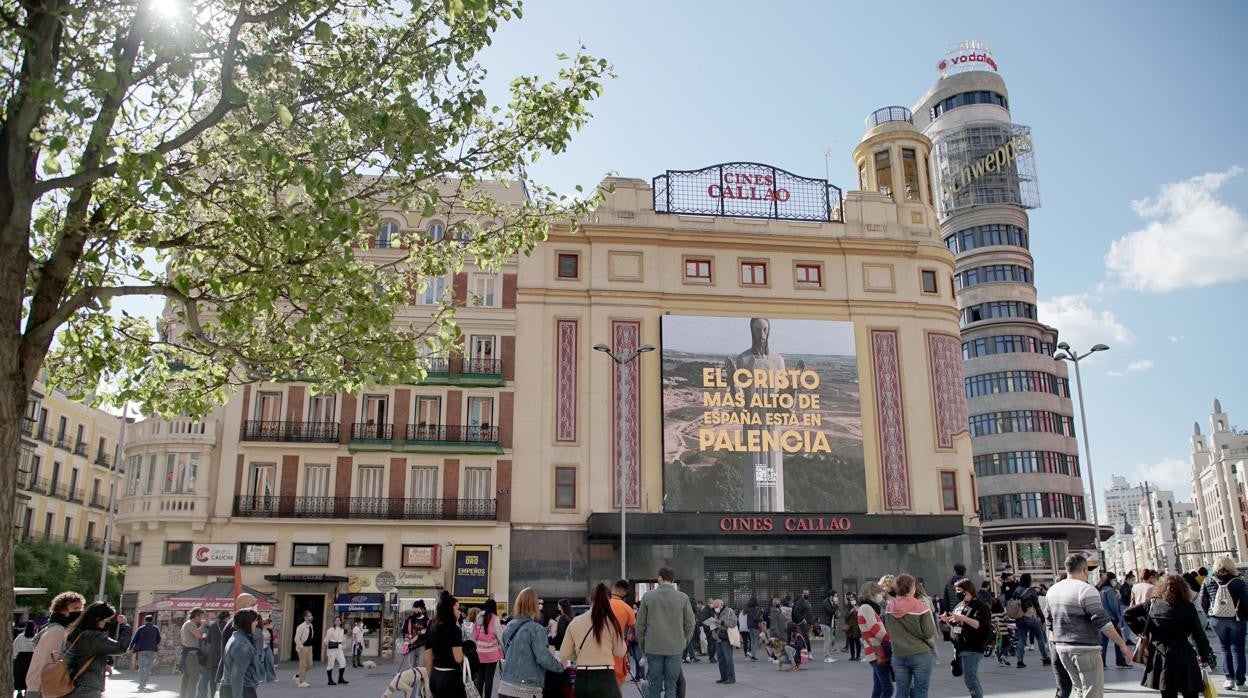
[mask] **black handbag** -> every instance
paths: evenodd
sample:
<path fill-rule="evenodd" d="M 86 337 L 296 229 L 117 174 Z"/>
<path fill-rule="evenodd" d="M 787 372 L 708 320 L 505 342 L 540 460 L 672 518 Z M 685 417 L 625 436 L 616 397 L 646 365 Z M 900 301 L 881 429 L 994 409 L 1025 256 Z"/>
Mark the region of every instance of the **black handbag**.
<path fill-rule="evenodd" d="M 328 641 L 327 644 L 328 649 L 337 649 L 340 647 L 340 643 L 335 641 Z"/>
<path fill-rule="evenodd" d="M 959 655 L 955 655 L 951 661 L 951 669 L 953 677 L 961 677 L 963 674 L 963 670 Z"/>

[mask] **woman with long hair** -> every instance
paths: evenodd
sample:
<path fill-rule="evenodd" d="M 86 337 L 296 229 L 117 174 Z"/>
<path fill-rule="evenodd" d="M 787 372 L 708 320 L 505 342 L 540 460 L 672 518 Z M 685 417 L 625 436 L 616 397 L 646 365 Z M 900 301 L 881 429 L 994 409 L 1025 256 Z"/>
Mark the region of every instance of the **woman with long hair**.
<path fill-rule="evenodd" d="M 472 629 L 472 638 L 475 643 L 479 662 L 479 669 L 475 677 L 475 684 L 482 698 L 490 698 L 493 692 L 494 678 L 498 664 L 503 658 L 501 642 L 502 638 L 502 627 L 497 614 L 497 602 L 491 597 L 483 605 L 479 614 L 474 619 Z"/>
<path fill-rule="evenodd" d="M 1218 638 L 1223 654 L 1223 670 L 1226 678 L 1225 689 L 1245 690 L 1246 673 L 1245 662 L 1245 638 L 1248 625 L 1248 587 L 1239 572 L 1235 561 L 1228 556 L 1217 560 L 1212 573 L 1203 583 L 1200 594 L 1200 606 L 1207 616 L 1214 633 Z"/>
<path fill-rule="evenodd" d="M 1156 585 L 1154 598 L 1149 602 L 1133 606 L 1126 611 L 1128 622 L 1144 626 L 1142 634 L 1149 635 L 1149 652 L 1145 662 L 1145 671 L 1141 685 L 1161 691 L 1162 698 L 1197 698 L 1203 691 L 1203 678 L 1198 661 L 1212 667 L 1216 662 L 1212 649 L 1199 620 L 1189 587 L 1182 577 L 1176 574 L 1166 574 Z"/>
<path fill-rule="evenodd" d="M 873 671 L 873 689 L 870 698 L 890 698 L 893 694 L 893 675 L 891 667 L 891 641 L 882 619 L 886 594 L 884 589 L 878 582 L 867 582 L 862 586 L 856 620 L 865 649 L 865 653 Z"/>
<path fill-rule="evenodd" d="M 627 650 L 624 634 L 611 608 L 609 591 L 605 583 L 599 583 L 594 590 L 589 611 L 578 616 L 569 624 L 560 649 L 560 658 L 565 661 L 576 661 L 576 677 L 574 692 L 576 698 L 620 698 L 621 692 L 615 678 L 615 658 L 624 656 Z"/>
<path fill-rule="evenodd" d="M 503 663 L 499 698 L 542 698 L 547 672 L 563 672 L 563 666 L 548 650 L 548 636 L 541 622 L 541 600 L 533 589 L 526 587 L 519 592 L 512 606 L 512 620 L 508 622 L 503 633 L 503 648 L 507 660 Z"/>
<path fill-rule="evenodd" d="M 1096 585 L 1104 609 L 1111 620 L 1115 630 L 1121 631 L 1123 615 L 1120 600 L 1121 595 L 1114 585 L 1117 576 L 1112 572 L 1105 572 L 1101 576 Z M 1109 637 L 1102 633 L 1100 637 L 1102 663 L 1104 669 L 1106 665 L 1106 655 L 1110 642 Z M 1129 663 L 1119 647 L 1115 644 L 1116 666 L 1123 668 L 1129 667 Z"/>
<path fill-rule="evenodd" d="M 911 575 L 903 573 L 897 576 L 895 580 L 897 595 L 886 604 L 884 620 L 893 648 L 892 662 L 896 684 L 896 698 L 927 698 L 933 668 L 935 627 L 930 608 L 916 596 L 916 579 Z"/>
<path fill-rule="evenodd" d="M 66 698 L 98 698 L 104 691 L 109 657 L 125 653 L 126 648 L 110 637 L 105 629 L 107 622 L 116 615 L 115 610 L 105 602 L 96 602 L 88 606 L 79 618 L 69 626 L 66 641 L 65 663 L 70 677 L 74 678 L 75 688 Z"/>
<path fill-rule="evenodd" d="M 255 610 L 245 609 L 237 612 L 232 620 L 234 631 L 230 636 L 222 653 L 222 662 L 221 683 L 223 687 L 229 685 L 233 698 L 256 698 L 258 685 L 265 679 L 265 670 L 263 656 L 251 640 L 260 621 L 260 616 Z"/>
<path fill-rule="evenodd" d="M 429 632 L 427 646 L 429 650 L 426 657 L 426 674 L 429 678 L 430 692 L 433 698 L 465 698 L 466 694 L 464 687 L 462 672 L 462 663 L 464 662 L 463 635 L 459 621 L 460 611 L 458 601 L 450 594 L 443 590 L 436 607 L 434 623 Z"/>
<path fill-rule="evenodd" d="M 558 600 L 558 613 L 552 620 L 550 645 L 557 650 L 561 647 L 568 627 L 574 617 L 573 609 L 569 600 L 565 598 Z"/>
<path fill-rule="evenodd" d="M 14 638 L 13 651 L 13 667 L 14 687 L 17 698 L 23 698 L 26 690 L 26 675 L 37 644 L 34 639 L 36 627 L 34 621 L 26 621 L 23 632 Z"/>

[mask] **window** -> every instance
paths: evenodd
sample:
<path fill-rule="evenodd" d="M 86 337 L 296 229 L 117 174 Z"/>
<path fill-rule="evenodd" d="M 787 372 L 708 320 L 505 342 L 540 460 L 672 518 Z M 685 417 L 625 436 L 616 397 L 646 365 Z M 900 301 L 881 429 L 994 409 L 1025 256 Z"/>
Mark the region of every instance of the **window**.
<path fill-rule="evenodd" d="M 67 435 L 68 421 L 65 416 L 60 416 L 58 422 L 57 438 L 58 446 L 64 442 Z"/>
<path fill-rule="evenodd" d="M 858 171 L 859 191 L 867 191 L 869 183 L 868 180 L 868 173 L 866 161 L 864 160 L 859 166 Z"/>
<path fill-rule="evenodd" d="M 439 242 L 443 240 L 445 231 L 445 226 L 440 222 L 435 221 L 430 223 L 427 229 L 427 233 L 429 241 L 434 242 Z"/>
<path fill-rule="evenodd" d="M 555 486 L 554 507 L 558 509 L 576 509 L 576 466 L 555 466 Z"/>
<path fill-rule="evenodd" d="M 155 454 L 150 454 L 148 464 L 145 491 L 146 494 L 150 494 L 154 493 L 154 482 L 156 474 L 158 456 Z"/>
<path fill-rule="evenodd" d="M 141 558 L 141 543 L 130 542 L 127 564 L 130 566 L 139 566 Z"/>
<path fill-rule="evenodd" d="M 683 261 L 685 266 L 684 277 L 685 283 L 696 284 L 708 284 L 712 283 L 712 261 L 707 258 L 687 258 Z"/>
<path fill-rule="evenodd" d="M 471 500 L 482 500 L 493 499 L 492 483 L 492 470 L 488 468 L 470 468 L 465 468 L 464 498 Z"/>
<path fill-rule="evenodd" d="M 58 487 L 59 483 L 62 464 L 54 461 L 53 467 L 50 480 L 49 494 L 52 494 L 54 490 Z"/>
<path fill-rule="evenodd" d="M 346 544 L 346 567 L 365 567 L 378 568 L 382 567 L 383 557 L 383 544 Z"/>
<path fill-rule="evenodd" d="M 71 533 L 73 521 L 72 517 L 66 517 L 64 522 L 62 540 L 66 542 L 69 542 L 71 538 Z"/>
<path fill-rule="evenodd" d="M 471 297 L 474 305 L 478 307 L 494 308 L 499 307 L 500 296 L 499 291 L 499 276 L 492 274 L 473 273 L 471 281 Z"/>
<path fill-rule="evenodd" d="M 276 482 L 275 464 L 261 463 L 251 463 L 250 468 L 246 494 L 256 502 L 258 506 L 263 506 L 274 494 Z"/>
<path fill-rule="evenodd" d="M 916 201 L 920 200 L 920 192 L 917 155 L 915 149 L 903 148 L 902 153 L 903 175 L 905 191 L 905 197 L 907 201 Z"/>
<path fill-rule="evenodd" d="M 189 565 L 191 561 L 192 542 L 169 541 L 164 544 L 163 565 Z"/>
<path fill-rule="evenodd" d="M 312 396 L 309 401 L 308 421 L 314 423 L 334 423 L 336 420 L 336 397 L 333 395 L 325 395 L 323 396 Z"/>
<path fill-rule="evenodd" d="M 366 395 L 364 398 L 364 410 L 362 415 L 366 424 L 372 426 L 383 425 L 387 423 L 388 411 L 388 403 L 389 397 L 385 395 Z M 384 438 L 369 434 L 367 438 Z"/>
<path fill-rule="evenodd" d="M 438 276 L 427 279 L 427 283 L 424 289 L 418 297 L 419 303 L 425 305 L 440 305 L 446 300 L 448 288 L 447 279 L 445 276 Z"/>
<path fill-rule="evenodd" d="M 768 284 L 767 277 L 767 266 L 766 262 L 752 261 L 743 261 L 741 264 L 741 284 L 744 286 L 765 286 Z"/>
<path fill-rule="evenodd" d="M 308 464 L 304 466 L 303 497 L 330 497 L 330 489 L 331 467 L 326 464 Z"/>
<path fill-rule="evenodd" d="M 795 282 L 800 287 L 822 287 L 822 265 L 815 263 L 797 263 L 795 266 Z"/>
<path fill-rule="evenodd" d="M 956 254 L 980 247 L 1006 245 L 1021 247 L 1025 249 L 1028 247 L 1028 236 L 1026 231 L 1019 227 L 1006 224 L 989 224 L 958 231 L 944 240 L 948 249 Z"/>
<path fill-rule="evenodd" d="M 942 499 L 942 507 L 944 511 L 958 511 L 957 475 L 955 471 L 940 471 L 940 483 Z"/>
<path fill-rule="evenodd" d="M 495 355 L 495 335 L 471 335 L 469 339 L 469 356 L 464 365 L 464 372 L 468 374 L 494 374 L 498 372 L 494 359 Z"/>
<path fill-rule="evenodd" d="M 1008 100 L 1001 94 L 989 91 L 972 91 L 951 96 L 935 104 L 930 111 L 931 119 L 936 119 L 948 110 L 971 105 L 982 104 L 999 106 L 1008 110 Z"/>
<path fill-rule="evenodd" d="M 437 436 L 437 429 L 441 424 L 441 398 L 436 396 L 417 396 L 416 401 L 416 431 L 415 436 L 416 440 L 435 440 Z"/>
<path fill-rule="evenodd" d="M 487 397 L 469 397 L 467 408 L 469 435 L 469 440 L 473 440 L 473 435 L 481 431 L 487 430 L 492 424 L 492 418 L 493 398 Z"/>
<path fill-rule="evenodd" d="M 357 478 L 356 497 L 366 499 L 374 500 L 383 498 L 385 489 L 385 472 L 382 466 L 361 466 L 358 471 Z"/>
<path fill-rule="evenodd" d="M 579 278 L 579 254 L 573 253 L 559 253 L 557 256 L 557 278 L 562 279 L 570 279 L 574 280 Z"/>
<path fill-rule="evenodd" d="M 240 543 L 239 561 L 242 566 L 272 566 L 276 564 L 276 545 L 272 543 Z"/>
<path fill-rule="evenodd" d="M 886 150 L 875 153 L 874 159 L 877 188 L 880 194 L 888 195 L 892 195 L 892 179 L 890 153 Z"/>
<path fill-rule="evenodd" d="M 437 498 L 437 483 L 438 471 L 437 467 L 421 466 L 411 466 L 409 470 L 408 487 L 408 499 L 431 500 Z"/>
<path fill-rule="evenodd" d="M 921 270 L 921 280 L 922 292 L 926 294 L 938 294 L 937 275 L 935 270 Z"/>
<path fill-rule="evenodd" d="M 44 530 L 44 539 L 50 539 L 52 535 L 54 519 L 54 514 L 49 512 L 45 513 Z"/>
<path fill-rule="evenodd" d="M 329 544 L 303 544 L 295 543 L 292 548 L 292 566 L 321 567 L 329 566 Z"/>
<path fill-rule="evenodd" d="M 198 466 L 200 454 L 196 453 L 166 453 L 165 478 L 162 493 L 195 493 Z"/>
<path fill-rule="evenodd" d="M 378 248 L 384 249 L 398 246 L 399 242 L 398 238 L 400 229 L 399 223 L 391 219 L 383 220 L 378 230 L 377 243 Z"/>

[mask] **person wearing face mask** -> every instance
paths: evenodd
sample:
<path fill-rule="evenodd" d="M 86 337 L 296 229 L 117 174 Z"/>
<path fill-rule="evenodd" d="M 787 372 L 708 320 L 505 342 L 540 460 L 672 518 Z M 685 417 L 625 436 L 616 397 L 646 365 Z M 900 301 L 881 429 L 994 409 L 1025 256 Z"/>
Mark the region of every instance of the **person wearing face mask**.
<path fill-rule="evenodd" d="M 979 676 L 979 668 L 992 627 L 990 609 L 978 598 L 973 584 L 967 577 L 954 581 L 953 588 L 960 600 L 950 612 L 942 615 L 940 620 L 949 624 L 951 637 L 956 653 L 954 661 L 958 663 L 963 674 L 964 682 L 972 698 L 983 698 L 984 694 Z"/>
<path fill-rule="evenodd" d="M 108 635 L 106 624 L 115 616 L 115 610 L 105 602 L 94 602 L 67 628 L 65 666 L 70 677 L 74 679 L 74 690 L 63 698 L 99 698 L 104 692 L 107 673 L 111 673 L 109 658 L 124 653 L 126 648 Z"/>
<path fill-rule="evenodd" d="M 311 686 L 308 682 L 308 673 L 312 665 L 312 648 L 314 640 L 313 616 L 311 612 L 305 612 L 303 622 L 297 628 L 295 632 L 294 641 L 298 658 L 298 672 L 295 677 L 299 688 L 306 688 Z"/>
<path fill-rule="evenodd" d="M 424 600 L 418 600 L 414 602 L 412 613 L 405 619 L 402 629 L 403 643 L 400 648 L 400 671 L 424 665 L 423 656 L 425 652 L 430 621 Z M 405 652 L 402 647 L 407 647 Z"/>
<path fill-rule="evenodd" d="M 856 622 L 865 645 L 865 653 L 873 671 L 873 688 L 870 698 L 890 698 L 893 694 L 893 675 L 891 665 L 891 642 L 882 618 L 885 596 L 883 588 L 877 582 L 866 582 L 861 591 L 861 603 L 858 608 Z"/>
<path fill-rule="evenodd" d="M 349 683 L 345 678 L 346 661 L 343 646 L 347 640 L 342 624 L 342 617 L 334 617 L 333 627 L 327 630 L 323 639 L 323 644 L 325 651 L 328 685 L 332 686 L 338 684 L 345 685 Z M 333 675 L 334 668 L 338 668 L 338 679 L 336 683 Z"/>
<path fill-rule="evenodd" d="M 810 589 L 804 589 L 798 599 L 793 606 L 791 621 L 797 626 L 804 638 L 810 638 L 810 631 L 812 607 L 810 601 Z"/>
<path fill-rule="evenodd" d="M 362 653 L 364 648 L 365 636 L 365 630 L 361 619 L 357 619 L 352 629 L 352 664 L 353 668 L 363 668 Z"/>
<path fill-rule="evenodd" d="M 81 615 L 85 601 L 82 595 L 75 592 L 63 592 L 53 599 L 49 608 L 50 621 L 35 637 L 36 646 L 31 658 L 26 675 L 26 697 L 31 698 L 42 698 L 41 690 L 41 677 L 44 667 L 60 659 L 60 653 L 67 635 L 67 628 Z"/>

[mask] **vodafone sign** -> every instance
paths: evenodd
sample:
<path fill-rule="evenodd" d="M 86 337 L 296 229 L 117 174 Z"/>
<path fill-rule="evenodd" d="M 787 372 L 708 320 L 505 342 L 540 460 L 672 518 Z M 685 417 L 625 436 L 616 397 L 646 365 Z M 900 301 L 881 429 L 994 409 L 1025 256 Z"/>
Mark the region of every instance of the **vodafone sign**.
<path fill-rule="evenodd" d="M 979 41 L 967 41 L 952 45 L 945 56 L 938 61 L 937 68 L 941 73 L 946 75 L 977 70 L 990 70 L 996 72 L 998 67 L 987 44 Z"/>
<path fill-rule="evenodd" d="M 194 575 L 216 575 L 231 574 L 238 557 L 238 544 L 193 544 L 190 573 Z"/>

